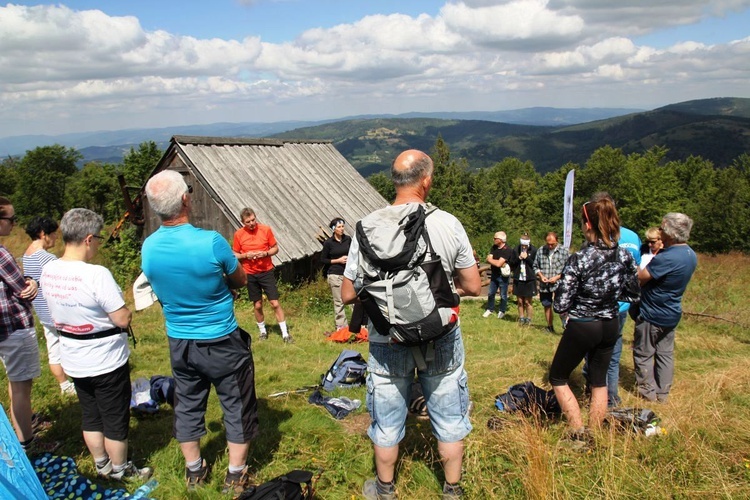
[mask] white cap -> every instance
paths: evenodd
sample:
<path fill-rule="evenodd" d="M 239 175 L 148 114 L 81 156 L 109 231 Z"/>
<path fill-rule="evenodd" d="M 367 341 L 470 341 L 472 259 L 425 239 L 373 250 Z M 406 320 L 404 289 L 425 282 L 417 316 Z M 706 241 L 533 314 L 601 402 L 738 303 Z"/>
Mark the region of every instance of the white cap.
<path fill-rule="evenodd" d="M 499 231 L 494 234 L 494 239 L 499 239 L 504 242 L 507 241 L 507 237 L 505 232 L 501 231 Z"/>

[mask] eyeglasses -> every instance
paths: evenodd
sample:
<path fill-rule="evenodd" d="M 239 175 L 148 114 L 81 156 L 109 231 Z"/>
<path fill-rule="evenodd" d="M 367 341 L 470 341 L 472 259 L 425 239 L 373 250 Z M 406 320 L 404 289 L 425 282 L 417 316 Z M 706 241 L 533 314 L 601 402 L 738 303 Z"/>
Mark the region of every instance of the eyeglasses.
<path fill-rule="evenodd" d="M 94 238 L 95 238 L 101 241 L 105 240 L 105 237 L 98 235 L 92 235 L 94 234 L 90 235 Z"/>
<path fill-rule="evenodd" d="M 660 239 L 656 239 L 652 240 L 650 239 L 646 241 L 649 243 L 647 244 L 656 244 L 659 240 L 660 242 Z"/>
<path fill-rule="evenodd" d="M 189 185 L 188 183 L 187 187 L 187 191 L 190 195 L 191 194 L 193 193 L 193 189 L 192 185 Z"/>
<path fill-rule="evenodd" d="M 10 222 L 11 224 L 15 224 L 17 221 L 18 220 L 16 215 L 14 215 L 10 217 L 0 217 L 0 220 L 6 220 Z"/>

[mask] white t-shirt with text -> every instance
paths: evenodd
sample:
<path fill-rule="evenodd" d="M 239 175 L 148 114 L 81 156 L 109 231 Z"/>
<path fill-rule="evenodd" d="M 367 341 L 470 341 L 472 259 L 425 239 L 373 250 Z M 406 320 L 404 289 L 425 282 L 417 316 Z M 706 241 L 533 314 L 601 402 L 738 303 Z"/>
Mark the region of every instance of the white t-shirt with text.
<path fill-rule="evenodd" d="M 104 267 L 80 261 L 70 261 L 61 259 L 49 263 L 44 267 L 41 278 L 42 285 L 45 291 L 45 296 L 55 327 L 59 330 L 76 334 L 89 334 L 109 330 L 116 327 L 107 315 L 125 306 L 122 293 L 109 270 Z M 129 355 L 126 333 L 122 333 L 98 339 L 79 340 L 61 336 L 60 340 L 61 364 L 66 373 L 75 378 L 92 377 L 112 372 L 127 362 Z"/>

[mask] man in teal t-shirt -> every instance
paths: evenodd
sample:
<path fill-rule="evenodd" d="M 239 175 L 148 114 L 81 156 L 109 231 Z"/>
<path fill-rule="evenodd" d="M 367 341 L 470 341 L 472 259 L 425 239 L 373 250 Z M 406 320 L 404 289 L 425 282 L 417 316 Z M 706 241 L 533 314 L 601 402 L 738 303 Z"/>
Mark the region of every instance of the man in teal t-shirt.
<path fill-rule="evenodd" d="M 230 288 L 240 288 L 246 285 L 246 275 L 227 243 L 218 233 L 196 228 L 189 223 L 191 203 L 190 191 L 182 176 L 177 172 L 165 170 L 152 177 L 146 185 L 146 194 L 151 208 L 162 221 L 161 227 L 144 241 L 142 252 L 142 268 L 164 310 L 173 376 L 175 381 L 174 434 L 185 458 L 187 487 L 191 490 L 207 481 L 208 465 L 201 455 L 200 438 L 206 434 L 205 415 L 210 387 L 214 386 L 223 410 L 229 454 L 229 466 L 224 485 L 224 493 L 240 494 L 251 482 L 246 461 L 250 442 L 258 433 L 257 403 L 254 384 L 254 368 L 249 335 L 239 329 L 234 315 L 233 298 Z"/>

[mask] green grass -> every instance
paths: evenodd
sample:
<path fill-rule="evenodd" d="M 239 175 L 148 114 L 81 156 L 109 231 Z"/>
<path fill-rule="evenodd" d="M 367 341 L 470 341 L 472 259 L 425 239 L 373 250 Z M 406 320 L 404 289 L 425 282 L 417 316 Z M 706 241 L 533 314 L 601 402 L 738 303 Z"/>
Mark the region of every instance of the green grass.
<path fill-rule="evenodd" d="M 543 309 L 535 302 L 533 327 L 518 328 L 512 300 L 507 319 L 481 318 L 485 300 L 465 300 L 461 313 L 474 411 L 471 418 L 475 429 L 466 440 L 464 484 L 469 498 L 750 498 L 750 334 L 745 327 L 712 318 L 686 315 L 677 333 L 675 385 L 668 404 L 651 406 L 668 432 L 665 436 L 646 438 L 606 430 L 598 435 L 598 446 L 592 453 L 576 453 L 561 440 L 566 423 L 498 413 L 493 398 L 513 384 L 527 380 L 548 388 L 546 373 L 560 336 L 543 333 Z M 315 384 L 344 347 L 367 353 L 367 345 L 344 346 L 327 342 L 321 334 L 333 324 L 327 285 L 321 280 L 300 288 L 282 287 L 282 301 L 296 344 L 283 344 L 267 307 L 267 322 L 272 325 L 270 340 L 258 343 L 251 305 L 245 299 L 236 304 L 239 323 L 252 333 L 262 435 L 252 443 L 248 461 L 259 482 L 293 469 L 323 470 L 317 486 L 319 499 L 359 499 L 362 482 L 373 475 L 372 446 L 365 433 L 369 420 L 364 407 L 341 421 L 334 421 L 322 407 L 307 404 L 307 394 L 269 399 L 267 394 Z M 154 493 L 157 498 L 221 498 L 220 487 L 227 465 L 223 428 L 218 402 L 212 393 L 207 416 L 208 434 L 202 442 L 203 454 L 214 466 L 211 483 L 203 490 L 187 496 L 183 481 L 184 463 L 176 442 L 171 437 L 172 412 L 168 407 L 148 420 L 131 420 L 131 456 L 137 463 L 153 465 L 160 485 Z M 685 311 L 720 316 L 748 327 L 750 320 L 745 289 L 750 279 L 750 258 L 738 255 L 703 257 L 685 298 Z M 399 493 L 403 499 L 438 498 L 443 476 L 429 424 L 410 420 L 397 468 Z M 47 369 L 35 384 L 32 398 L 35 409 L 49 414 L 56 421 L 47 438 L 63 441 L 61 452 L 75 458 L 83 474 L 94 477 L 94 467 L 79 433 L 80 417 L 77 401 L 63 399 Z M 166 339 L 160 309 L 156 306 L 134 315 L 133 325 L 140 342 L 131 355 L 133 378 L 170 373 Z M 627 346 L 623 351 L 620 392 L 625 406 L 634 406 L 632 357 Z M 506 422 L 500 431 L 488 430 L 486 420 L 500 414 Z M 573 391 L 581 395 L 580 368 L 572 376 Z M 351 398 L 364 399 L 364 388 L 340 392 Z M 7 406 L 4 372 L 0 373 L 1 401 Z M 632 340 L 632 321 L 625 326 L 626 347 Z"/>

